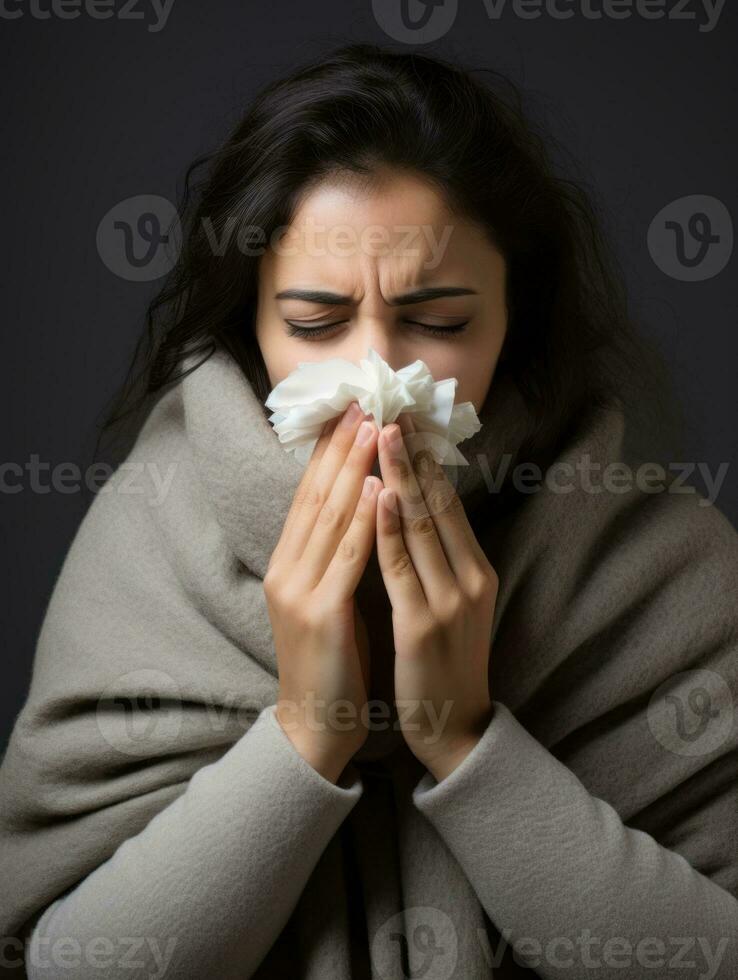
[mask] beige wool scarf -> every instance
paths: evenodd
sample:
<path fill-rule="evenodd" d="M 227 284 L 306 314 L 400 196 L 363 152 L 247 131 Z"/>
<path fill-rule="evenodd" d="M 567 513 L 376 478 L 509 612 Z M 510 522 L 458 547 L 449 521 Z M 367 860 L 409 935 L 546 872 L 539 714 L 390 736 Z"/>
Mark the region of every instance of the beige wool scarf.
<path fill-rule="evenodd" d="M 490 656 L 490 689 L 496 712 L 488 733 L 462 765 L 438 786 L 408 751 L 397 726 L 374 731 L 342 776 L 342 785 L 364 788 L 343 825 L 321 854 L 294 908 L 281 910 L 288 923 L 258 965 L 243 963 L 246 976 L 347 980 L 351 976 L 450 978 L 535 977 L 589 980 L 738 977 L 738 546 L 733 526 L 698 494 L 592 487 L 575 467 L 584 460 L 602 465 L 623 459 L 624 419 L 618 404 L 581 413 L 556 452 L 548 480 L 510 486 L 524 430 L 524 406 L 512 387 L 493 382 L 479 433 L 459 446 L 470 466 L 445 469 L 500 580 Z M 0 976 L 22 977 L 25 931 L 48 905 L 83 880 L 183 794 L 196 771 L 219 762 L 278 697 L 278 675 L 262 581 L 304 469 L 282 447 L 248 381 L 227 353 L 220 350 L 157 401 L 129 456 L 94 500 L 65 559 L 40 632 L 28 699 L 17 719 L 0 773 Z M 596 966 L 547 952 L 525 968 L 513 945 L 572 941 L 587 928 L 600 938 L 658 939 L 667 952 L 658 970 L 633 957 L 626 969 L 601 956 Z M 368 623 L 373 666 L 392 664 L 391 629 L 386 598 L 374 558 L 356 596 Z M 199 940 L 183 934 L 168 976 L 191 977 Z M 693 967 L 676 966 L 678 936 L 694 940 L 681 957 Z M 706 946 L 720 954 L 715 973 L 707 973 Z M 492 485 L 508 463 L 504 496 Z M 263 902 L 279 908 L 280 896 L 264 888 Z M 394 939 L 383 942 L 391 916 L 398 916 Z M 369 949 L 357 945 L 357 914 Z M 244 920 L 244 950 L 255 939 Z M 269 847 L 290 848 L 290 840 L 275 839 Z"/>

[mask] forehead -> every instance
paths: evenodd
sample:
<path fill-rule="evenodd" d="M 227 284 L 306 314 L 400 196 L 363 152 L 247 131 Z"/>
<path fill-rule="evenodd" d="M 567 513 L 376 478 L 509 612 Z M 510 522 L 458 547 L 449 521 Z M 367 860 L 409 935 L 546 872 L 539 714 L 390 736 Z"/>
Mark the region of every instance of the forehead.
<path fill-rule="evenodd" d="M 326 180 L 306 193 L 295 211 L 291 225 L 263 258 L 262 273 L 278 289 L 301 283 L 329 282 L 347 294 L 361 294 L 369 281 L 376 281 L 384 294 L 400 287 L 447 280 L 481 286 L 490 272 L 490 262 L 502 260 L 480 226 L 454 213 L 442 193 L 429 182 L 410 174 L 393 174 L 372 186 L 353 181 Z"/>

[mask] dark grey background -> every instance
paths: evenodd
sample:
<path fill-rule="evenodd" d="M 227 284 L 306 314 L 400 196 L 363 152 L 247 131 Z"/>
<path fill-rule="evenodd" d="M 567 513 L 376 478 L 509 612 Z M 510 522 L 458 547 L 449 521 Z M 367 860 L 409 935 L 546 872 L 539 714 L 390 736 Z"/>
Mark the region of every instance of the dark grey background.
<path fill-rule="evenodd" d="M 165 29 L 153 33 L 150 4 L 138 3 L 144 20 L 34 19 L 23 0 L 15 1 L 22 18 L 0 21 L 4 129 L 2 142 L 3 446 L 0 460 L 25 464 L 35 454 L 52 467 L 67 461 L 87 466 L 100 413 L 122 376 L 156 283 L 133 283 L 116 276 L 102 263 L 95 244 L 100 218 L 118 202 L 138 194 L 160 194 L 174 201 L 187 163 L 225 137 L 255 88 L 303 62 L 347 41 L 370 41 L 401 48 L 378 27 L 370 0 L 273 0 L 265 5 L 234 0 L 175 0 Z M 736 5 L 727 4 L 714 31 L 699 31 L 705 8 L 693 0 L 686 9 L 696 20 L 588 19 L 580 13 L 568 20 L 523 20 L 508 9 L 497 23 L 488 18 L 483 0 L 464 0 L 452 29 L 440 41 L 419 48 L 471 65 L 505 71 L 530 94 L 529 107 L 577 157 L 602 208 L 627 274 L 634 316 L 667 358 L 688 424 L 684 460 L 731 464 L 716 506 L 738 523 L 738 482 L 733 465 L 736 436 L 736 253 L 721 273 L 702 282 L 684 282 L 664 274 L 650 257 L 646 235 L 654 216 L 668 203 L 692 194 L 713 195 L 736 216 Z M 3 493 L 3 674 L 0 692 L 0 750 L 26 695 L 36 638 L 57 574 L 90 498 L 79 493 L 39 493 Z"/>

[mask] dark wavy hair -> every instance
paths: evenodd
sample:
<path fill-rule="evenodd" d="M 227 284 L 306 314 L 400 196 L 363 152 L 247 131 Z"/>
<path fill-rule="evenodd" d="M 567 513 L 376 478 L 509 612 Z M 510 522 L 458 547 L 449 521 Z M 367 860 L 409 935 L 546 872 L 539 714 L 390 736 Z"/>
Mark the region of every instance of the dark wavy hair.
<path fill-rule="evenodd" d="M 506 258 L 509 326 L 494 377 L 511 376 L 529 409 L 528 446 L 555 446 L 579 412 L 588 404 L 609 402 L 613 395 L 627 405 L 627 392 L 668 394 L 669 384 L 659 354 L 635 330 L 628 313 L 624 279 L 589 193 L 578 182 L 556 173 L 551 149 L 560 149 L 553 136 L 540 134 L 523 112 L 521 91 L 508 79 L 491 69 L 465 69 L 428 54 L 397 52 L 366 43 L 345 46 L 262 89 L 222 147 L 198 159 L 187 169 L 179 209 L 184 234 L 178 260 L 147 312 L 145 330 L 138 343 L 125 384 L 114 401 L 101 432 L 103 437 L 183 376 L 182 355 L 195 355 L 198 367 L 220 344 L 231 353 L 263 402 L 271 388 L 253 327 L 256 309 L 259 255 L 247 255 L 239 244 L 239 230 L 257 227 L 265 240 L 289 223 L 303 195 L 323 179 L 348 174 L 369 181 L 387 167 L 413 172 L 432 182 L 456 214 L 478 223 Z M 218 251 L 211 244 L 226 233 L 228 245 Z"/>

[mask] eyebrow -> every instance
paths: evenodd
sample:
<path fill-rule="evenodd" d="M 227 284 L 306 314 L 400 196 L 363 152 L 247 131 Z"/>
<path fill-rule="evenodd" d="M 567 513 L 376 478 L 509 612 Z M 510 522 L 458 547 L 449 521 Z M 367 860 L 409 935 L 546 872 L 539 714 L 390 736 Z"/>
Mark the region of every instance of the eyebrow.
<path fill-rule="evenodd" d="M 391 307 L 423 302 L 442 297 L 466 295 L 477 295 L 477 291 L 464 287 L 447 286 L 449 287 L 425 287 L 389 298 L 387 302 Z M 325 305 L 351 305 L 354 299 L 350 296 L 319 290 L 288 289 L 279 292 L 275 295 L 275 299 L 298 299 Z"/>

